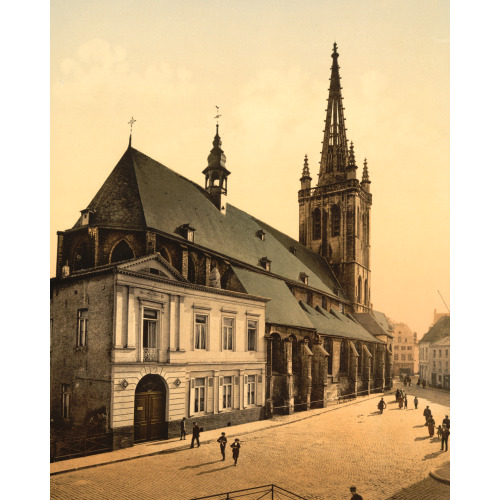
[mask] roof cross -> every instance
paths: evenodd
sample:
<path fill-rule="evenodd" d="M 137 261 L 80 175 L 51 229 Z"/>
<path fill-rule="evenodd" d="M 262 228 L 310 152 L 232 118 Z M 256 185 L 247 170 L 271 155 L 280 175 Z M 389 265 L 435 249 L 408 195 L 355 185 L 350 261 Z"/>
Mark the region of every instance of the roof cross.
<path fill-rule="evenodd" d="M 132 130 L 133 124 L 138 120 L 136 120 L 132 117 L 130 121 L 127 123 L 130 124 L 131 128 L 130 131 L 132 134 Z"/>

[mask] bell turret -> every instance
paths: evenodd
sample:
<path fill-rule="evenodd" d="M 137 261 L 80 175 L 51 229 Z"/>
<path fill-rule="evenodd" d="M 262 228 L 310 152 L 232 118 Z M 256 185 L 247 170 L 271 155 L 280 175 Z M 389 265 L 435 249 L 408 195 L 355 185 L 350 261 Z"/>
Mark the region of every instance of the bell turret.
<path fill-rule="evenodd" d="M 217 123 L 216 128 L 216 134 L 213 141 L 213 147 L 208 157 L 208 165 L 202 172 L 205 176 L 205 189 L 208 193 L 213 203 L 217 208 L 218 210 L 223 211 L 225 207 L 222 207 L 221 198 L 222 194 L 227 195 L 227 178 L 230 173 L 225 167 L 226 157 L 221 147 L 222 143 L 219 134 L 219 126 Z"/>

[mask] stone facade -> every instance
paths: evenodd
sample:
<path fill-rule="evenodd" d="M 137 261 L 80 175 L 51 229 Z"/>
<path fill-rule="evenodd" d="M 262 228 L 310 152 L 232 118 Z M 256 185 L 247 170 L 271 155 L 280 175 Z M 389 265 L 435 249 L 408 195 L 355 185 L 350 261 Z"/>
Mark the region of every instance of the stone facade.
<path fill-rule="evenodd" d="M 119 448 L 132 445 L 137 440 L 133 432 L 137 427 L 137 386 L 147 376 L 155 376 L 164 387 L 164 424 L 158 437 L 166 438 L 180 435 L 180 421 L 184 417 L 197 420 L 199 425 L 207 429 L 263 418 L 265 394 L 265 299 L 190 284 L 179 280 L 162 258 L 153 256 L 99 272 L 86 272 L 64 279 L 54 279 L 51 283 L 51 417 L 57 423 L 83 432 L 88 430 L 90 417 L 99 409 L 105 408 L 107 425 L 101 429 L 113 433 L 114 447 Z M 78 316 L 81 310 L 86 310 L 85 338 L 80 342 Z M 61 398 L 62 387 L 69 395 L 69 413 L 64 416 Z M 203 319 L 204 343 L 199 345 L 197 322 Z M 248 320 L 255 329 L 255 345 L 249 345 Z M 155 320 L 147 319 L 148 312 Z M 195 385 L 198 390 L 195 402 Z"/>
<path fill-rule="evenodd" d="M 412 375 L 418 373 L 419 361 L 419 346 L 416 332 L 412 332 L 410 328 L 404 323 L 396 323 L 393 325 L 394 331 L 394 375 L 397 376 L 404 373 Z"/>

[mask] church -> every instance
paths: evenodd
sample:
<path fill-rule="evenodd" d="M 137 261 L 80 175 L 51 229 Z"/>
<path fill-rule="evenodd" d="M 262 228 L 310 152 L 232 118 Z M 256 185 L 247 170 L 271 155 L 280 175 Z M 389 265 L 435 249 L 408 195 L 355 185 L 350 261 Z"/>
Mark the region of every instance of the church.
<path fill-rule="evenodd" d="M 392 387 L 392 331 L 383 313 L 373 311 L 371 300 L 370 237 L 370 211 L 372 200 L 366 159 L 359 181 L 353 143 L 347 141 L 341 90 L 337 47 L 334 43 L 329 94 L 318 183 L 314 187 L 306 155 L 299 183 L 299 241 L 223 200 L 231 186 L 218 124 L 200 185 L 176 173 L 130 145 L 71 229 L 58 232 L 56 276 L 51 281 L 51 420 L 57 428 L 69 434 L 91 429 L 111 435 L 113 450 L 149 440 L 179 437 L 181 419 L 195 420 L 206 430 L 325 406 L 345 397 L 356 397 Z"/>

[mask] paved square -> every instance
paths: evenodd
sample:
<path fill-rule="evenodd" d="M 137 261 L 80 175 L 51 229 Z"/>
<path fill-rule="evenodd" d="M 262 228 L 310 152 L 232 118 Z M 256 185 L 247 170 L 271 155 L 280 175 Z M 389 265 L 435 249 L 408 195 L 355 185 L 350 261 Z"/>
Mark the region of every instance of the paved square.
<path fill-rule="evenodd" d="M 229 448 L 226 461 L 222 463 L 218 443 L 212 442 L 193 449 L 186 448 L 172 453 L 142 458 L 54 476 L 51 479 L 51 499 L 163 499 L 182 500 L 273 483 L 308 499 L 350 499 L 349 487 L 354 484 L 365 500 L 388 499 L 425 499 L 436 500 L 449 498 L 450 487 L 428 477 L 429 472 L 449 460 L 449 453 L 440 452 L 440 441 L 435 437 L 431 440 L 424 425 L 423 409 L 429 404 L 437 424 L 449 413 L 449 395 L 439 391 L 412 387 L 406 389 L 409 394 L 418 394 L 420 401 L 418 410 L 414 410 L 413 395 L 408 397 L 409 406 L 407 410 L 397 408 L 393 393 L 384 397 L 389 405 L 381 416 L 376 407 L 379 398 L 329 408 L 326 412 L 284 425 L 241 436 L 241 450 L 238 465 L 234 467 Z M 236 427 L 225 429 L 229 442 L 238 435 Z"/>

